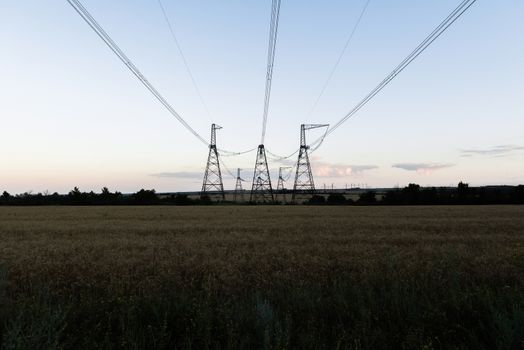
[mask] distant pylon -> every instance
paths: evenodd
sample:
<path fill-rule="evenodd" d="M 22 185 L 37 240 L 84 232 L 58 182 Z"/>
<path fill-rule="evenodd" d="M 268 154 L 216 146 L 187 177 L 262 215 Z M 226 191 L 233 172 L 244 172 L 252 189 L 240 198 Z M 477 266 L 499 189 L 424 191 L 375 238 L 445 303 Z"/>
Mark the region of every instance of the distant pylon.
<path fill-rule="evenodd" d="M 242 187 L 242 181 L 245 181 L 241 178 L 240 171 L 241 173 L 241 169 L 239 167 L 237 170 L 237 176 L 235 188 L 234 197 L 234 201 L 236 202 L 238 201 L 243 202 L 245 201 L 243 188 Z"/>
<path fill-rule="evenodd" d="M 201 194 L 201 197 L 213 195 L 214 196 L 219 196 L 223 201 L 225 198 L 222 177 L 220 168 L 219 157 L 216 145 L 216 130 L 222 129 L 222 127 L 213 123 L 211 126 L 211 141 L 209 147 L 209 153 L 204 177 Z"/>
<path fill-rule="evenodd" d="M 297 164 L 296 165 L 296 172 L 293 190 L 292 201 L 296 199 L 298 194 L 314 194 L 315 190 L 314 182 L 308 152 L 309 147 L 306 142 L 306 130 L 309 130 L 329 126 L 326 124 L 302 124 L 300 132 L 300 147 Z"/>
<path fill-rule="evenodd" d="M 276 193 L 277 200 L 281 199 L 283 201 L 281 202 L 286 202 L 286 195 L 285 193 L 284 182 L 288 179 L 284 179 L 282 174 L 282 170 L 286 169 L 290 169 L 293 167 L 279 167 L 279 175 L 277 187 L 277 195 Z"/>
<path fill-rule="evenodd" d="M 257 151 L 257 156 L 255 166 L 251 192 L 250 197 L 250 202 L 256 202 L 273 203 L 274 199 L 270 176 L 267 161 L 264 145 L 260 144 Z"/>

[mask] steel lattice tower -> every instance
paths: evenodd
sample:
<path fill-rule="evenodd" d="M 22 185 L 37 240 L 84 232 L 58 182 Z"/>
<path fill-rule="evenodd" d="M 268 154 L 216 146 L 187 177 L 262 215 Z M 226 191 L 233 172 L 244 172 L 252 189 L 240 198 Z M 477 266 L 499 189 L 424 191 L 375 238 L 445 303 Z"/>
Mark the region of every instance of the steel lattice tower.
<path fill-rule="evenodd" d="M 315 190 L 314 182 L 308 153 L 309 147 L 306 142 L 306 130 L 309 130 L 329 126 L 326 124 L 302 124 L 300 132 L 300 146 L 297 164 L 296 165 L 296 172 L 293 190 L 292 200 L 294 201 L 298 194 L 314 194 Z"/>
<path fill-rule="evenodd" d="M 286 203 L 286 196 L 285 192 L 286 190 L 284 187 L 284 182 L 287 180 L 283 178 L 282 174 L 282 170 L 287 169 L 291 169 L 291 167 L 279 167 L 279 174 L 277 188 L 277 200 L 281 197 L 284 203 L 285 201 Z"/>
<path fill-rule="evenodd" d="M 251 192 L 250 199 L 251 202 L 255 202 L 274 203 L 274 198 L 273 193 L 265 149 L 263 144 L 258 146 L 257 155 L 255 166 Z"/>
<path fill-rule="evenodd" d="M 243 188 L 242 187 L 242 181 L 245 181 L 241 178 L 240 174 L 241 170 L 239 167 L 237 170 L 237 176 L 235 188 L 234 197 L 234 201 L 237 202 L 238 200 L 242 202 L 244 202 L 245 201 Z"/>
<path fill-rule="evenodd" d="M 224 190 L 220 166 L 219 157 L 216 145 L 216 130 L 222 129 L 222 127 L 213 123 L 211 126 L 211 141 L 209 147 L 209 153 L 204 177 L 201 194 L 201 197 L 208 195 L 219 196 L 223 201 L 225 198 Z"/>

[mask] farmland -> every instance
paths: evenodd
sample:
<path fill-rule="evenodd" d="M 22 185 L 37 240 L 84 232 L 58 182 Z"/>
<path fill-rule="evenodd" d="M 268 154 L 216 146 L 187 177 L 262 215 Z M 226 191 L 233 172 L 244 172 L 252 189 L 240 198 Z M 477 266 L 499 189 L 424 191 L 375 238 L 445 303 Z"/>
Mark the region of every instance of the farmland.
<path fill-rule="evenodd" d="M 3 348 L 317 348 L 375 349 L 380 348 L 476 348 L 522 348 L 524 344 L 524 206 L 321 207 L 309 206 L 246 206 L 194 207 L 158 206 L 151 207 L 0 207 L 0 339 Z"/>

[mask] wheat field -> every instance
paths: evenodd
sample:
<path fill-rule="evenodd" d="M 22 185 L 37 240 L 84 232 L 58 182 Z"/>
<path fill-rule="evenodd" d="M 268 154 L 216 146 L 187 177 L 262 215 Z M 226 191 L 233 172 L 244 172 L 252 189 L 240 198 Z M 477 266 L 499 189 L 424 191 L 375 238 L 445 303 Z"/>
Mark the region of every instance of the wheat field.
<path fill-rule="evenodd" d="M 524 206 L 361 207 L 321 206 L 219 206 L 197 207 L 150 206 L 146 207 L 0 207 L 0 339 L 3 348 L 296 348 L 400 349 L 439 348 L 524 348 Z"/>

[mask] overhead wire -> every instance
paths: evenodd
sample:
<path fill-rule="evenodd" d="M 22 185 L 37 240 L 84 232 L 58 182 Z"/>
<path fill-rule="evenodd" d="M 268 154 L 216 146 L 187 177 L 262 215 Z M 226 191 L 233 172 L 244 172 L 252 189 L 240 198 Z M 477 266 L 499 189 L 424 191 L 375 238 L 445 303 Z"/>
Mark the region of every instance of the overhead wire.
<path fill-rule="evenodd" d="M 270 159 L 274 161 L 280 161 L 285 160 L 290 158 L 299 152 L 300 148 L 298 148 L 292 153 L 286 156 L 281 156 L 274 153 L 266 149 L 266 153 L 268 154 Z M 321 145 L 325 138 L 329 129 L 329 125 L 325 125 L 325 130 L 320 139 L 320 143 L 317 144 L 317 141 L 315 141 L 316 146 L 312 148 L 308 145 L 310 154 L 311 153 L 315 151 Z"/>
<path fill-rule="evenodd" d="M 167 25 L 173 41 L 182 59 L 184 65 L 191 80 L 195 90 L 199 98 L 201 103 L 205 110 L 210 120 L 213 122 L 213 118 L 210 112 L 207 104 L 205 101 L 194 76 L 177 38 L 171 21 L 170 20 L 166 10 L 161 0 L 157 0 L 165 21 Z"/>
<path fill-rule="evenodd" d="M 270 151 L 266 149 L 266 153 L 268 154 L 270 159 L 277 162 L 283 160 L 288 159 L 297 153 L 298 153 L 299 149 L 295 150 L 294 152 L 289 155 L 285 156 L 281 156 L 271 152 Z"/>
<path fill-rule="evenodd" d="M 91 15 L 79 0 L 67 0 L 68 2 L 82 18 L 115 54 L 138 79 L 169 112 L 173 116 L 192 134 L 200 141 L 207 146 L 208 142 L 183 119 L 169 103 L 147 79 L 107 33 Z"/>
<path fill-rule="evenodd" d="M 334 75 L 352 40 L 362 20 L 371 1 L 372 0 L 366 0 L 363 8 L 346 41 L 344 46 L 337 59 L 322 87 L 319 94 L 316 99 L 314 103 L 310 109 L 306 117 L 307 121 L 311 115 L 316 108 L 325 91 L 327 87 L 331 81 Z"/>
<path fill-rule="evenodd" d="M 416 49 L 411 52 L 399 65 L 354 107 L 342 118 L 331 127 L 324 136 L 316 140 L 312 145 L 319 145 L 314 149 L 317 149 L 327 136 L 331 134 L 350 118 L 353 116 L 373 98 L 425 50 L 438 38 L 476 2 L 475 0 L 464 0 L 446 18 L 446 19 L 441 22 L 438 27 L 419 44 Z"/>
<path fill-rule="evenodd" d="M 329 127 L 330 126 L 326 127 L 325 131 L 322 136 L 318 139 L 313 144 L 309 145 L 310 149 L 309 148 L 309 153 L 311 154 L 317 150 L 323 143 L 328 134 L 329 130 L 330 130 Z"/>
<path fill-rule="evenodd" d="M 271 92 L 273 70 L 278 30 L 279 16 L 280 10 L 281 0 L 272 0 L 271 19 L 270 24 L 269 45 L 268 47 L 267 62 L 266 85 L 264 102 L 263 119 L 262 127 L 261 144 L 264 144 L 265 137 L 267 126 L 268 115 L 269 109 L 269 104 Z"/>
<path fill-rule="evenodd" d="M 311 144 L 312 152 L 319 148 L 325 139 L 345 122 L 353 116 L 373 98 L 425 50 L 474 4 L 477 0 L 464 0 L 418 47 L 414 50 L 383 80 L 342 118 L 338 121 L 321 137 Z M 200 141 L 207 146 L 208 142 L 181 117 L 169 103 L 147 79 L 85 8 L 79 0 L 67 0 L 71 6 L 124 64 L 168 111 L 192 134 Z M 280 0 L 273 0 L 270 27 L 270 42 L 268 50 L 268 60 L 262 134 L 262 145 L 265 138 L 273 69 L 280 8 Z M 256 148 L 241 152 L 234 152 L 220 149 L 226 156 L 234 156 L 253 152 Z M 299 151 L 297 150 L 288 156 L 282 157 L 269 152 L 279 160 L 288 159 Z"/>
<path fill-rule="evenodd" d="M 296 171 L 297 163 L 298 162 L 294 162 L 294 163 L 292 167 L 288 167 L 290 168 L 289 173 L 284 179 L 283 177 L 283 181 L 286 182 L 291 178 Z"/>
<path fill-rule="evenodd" d="M 309 145 L 310 147 L 310 154 L 318 150 L 328 136 L 342 125 L 346 121 L 353 116 L 373 98 L 412 62 L 423 52 L 474 4 L 477 0 L 464 0 L 415 48 L 399 65 L 369 93 L 348 113 L 341 119 L 331 127 L 327 129 L 323 135 Z M 300 150 L 298 149 L 288 157 L 279 157 L 280 160 L 286 159 L 295 154 Z"/>
<path fill-rule="evenodd" d="M 241 155 L 249 153 L 254 151 L 259 147 L 255 147 L 244 151 L 238 152 L 234 152 L 225 150 L 218 148 L 216 149 L 221 152 L 222 152 L 221 156 L 226 157 L 232 157 Z"/>
<path fill-rule="evenodd" d="M 221 162 L 223 166 L 226 170 L 226 171 L 232 178 L 236 179 L 237 177 L 237 176 L 233 174 L 233 173 L 229 168 L 225 162 L 224 163 L 223 156 L 221 155 L 219 155 L 220 162 Z M 243 181 L 245 181 L 244 179 Z"/>
<path fill-rule="evenodd" d="M 291 167 L 287 167 L 289 168 L 289 172 L 286 177 L 283 177 L 284 182 L 288 181 L 291 177 L 293 173 L 296 166 L 296 163 L 295 165 Z"/>

